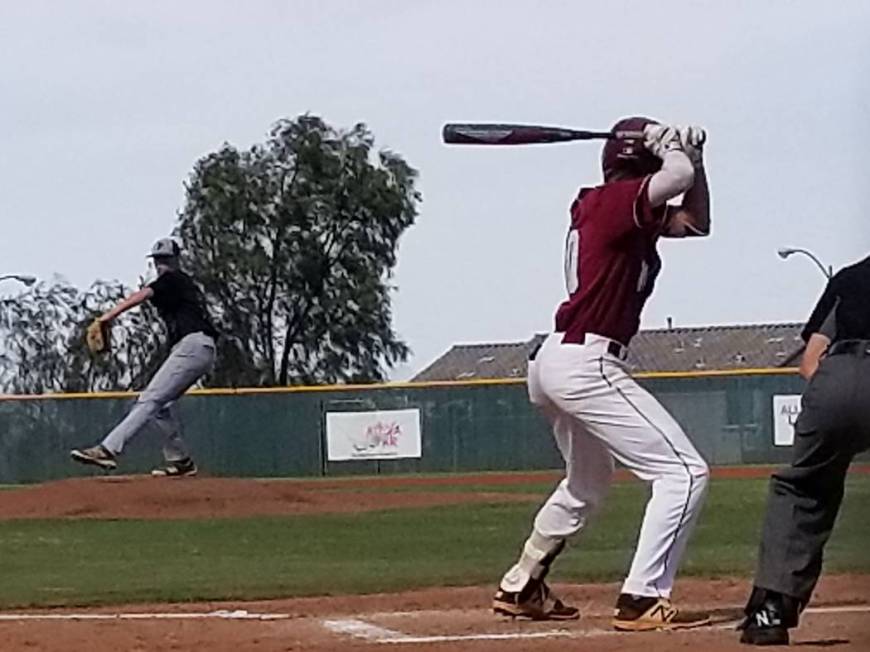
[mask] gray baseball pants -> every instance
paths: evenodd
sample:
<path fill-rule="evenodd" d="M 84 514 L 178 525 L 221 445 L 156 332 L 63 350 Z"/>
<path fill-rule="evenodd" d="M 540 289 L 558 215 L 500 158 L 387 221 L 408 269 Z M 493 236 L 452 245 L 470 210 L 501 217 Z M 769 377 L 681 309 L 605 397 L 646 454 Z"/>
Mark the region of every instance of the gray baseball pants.
<path fill-rule="evenodd" d="M 172 462 L 189 458 L 189 452 L 181 436 L 182 428 L 175 403 L 197 380 L 211 369 L 215 358 L 215 343 L 213 338 L 199 332 L 189 334 L 180 340 L 172 349 L 170 354 L 141 393 L 129 413 L 102 441 L 102 446 L 115 455 L 120 454 L 128 442 L 140 432 L 149 422 L 153 422 L 164 435 L 163 453 L 166 460 Z"/>

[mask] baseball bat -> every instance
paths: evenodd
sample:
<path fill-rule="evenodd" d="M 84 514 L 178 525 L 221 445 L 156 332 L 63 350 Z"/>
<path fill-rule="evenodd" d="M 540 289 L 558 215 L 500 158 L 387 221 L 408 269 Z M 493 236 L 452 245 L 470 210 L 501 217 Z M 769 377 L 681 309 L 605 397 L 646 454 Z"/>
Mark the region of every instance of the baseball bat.
<path fill-rule="evenodd" d="M 492 145 L 515 145 L 553 143 L 579 140 L 608 139 L 618 138 L 623 139 L 643 139 L 643 131 L 597 131 L 581 130 L 535 125 L 476 123 L 448 123 L 444 125 L 442 134 L 445 144 Z"/>

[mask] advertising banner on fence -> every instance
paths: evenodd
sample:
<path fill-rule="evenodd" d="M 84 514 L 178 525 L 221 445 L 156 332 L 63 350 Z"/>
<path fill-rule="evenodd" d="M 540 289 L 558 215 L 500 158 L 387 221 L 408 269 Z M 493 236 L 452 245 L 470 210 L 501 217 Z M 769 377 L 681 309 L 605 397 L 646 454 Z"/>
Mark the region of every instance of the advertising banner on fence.
<path fill-rule="evenodd" d="M 418 409 L 402 410 L 358 412 L 327 412 L 326 419 L 327 453 L 329 461 L 337 461 L 369 459 L 421 458 L 421 440 L 420 414 Z"/>
<path fill-rule="evenodd" d="M 789 446 L 793 445 L 794 437 L 794 426 L 800 411 L 800 407 L 801 395 L 773 395 L 773 402 L 774 424 L 774 446 Z"/>

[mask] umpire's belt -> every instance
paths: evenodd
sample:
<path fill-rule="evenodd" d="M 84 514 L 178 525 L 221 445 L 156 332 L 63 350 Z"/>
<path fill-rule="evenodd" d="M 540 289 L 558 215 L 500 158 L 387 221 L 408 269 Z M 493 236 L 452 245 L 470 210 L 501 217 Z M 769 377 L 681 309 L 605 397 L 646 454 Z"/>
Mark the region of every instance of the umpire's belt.
<path fill-rule="evenodd" d="M 830 346 L 827 352 L 828 356 L 844 354 L 865 355 L 870 355 L 870 340 L 842 340 L 834 343 Z"/>

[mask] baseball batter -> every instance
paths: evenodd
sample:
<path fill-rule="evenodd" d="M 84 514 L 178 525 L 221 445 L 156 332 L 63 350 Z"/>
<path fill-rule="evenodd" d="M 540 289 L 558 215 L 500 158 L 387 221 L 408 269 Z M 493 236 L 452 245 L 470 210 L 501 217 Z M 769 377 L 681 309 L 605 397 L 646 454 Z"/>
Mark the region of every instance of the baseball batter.
<path fill-rule="evenodd" d="M 180 247 L 173 239 L 165 238 L 155 243 L 150 254 L 158 275 L 156 280 L 125 299 L 99 318 L 98 322 L 109 323 L 123 313 L 148 300 L 153 304 L 166 325 L 171 347 L 170 354 L 142 392 L 126 417 L 95 447 L 71 450 L 72 460 L 110 470 L 117 468 L 117 459 L 128 442 L 149 423 L 154 423 L 164 434 L 163 452 L 165 463 L 151 472 L 156 476 L 191 476 L 197 474 L 197 469 L 181 436 L 181 426 L 175 402 L 201 377 L 211 369 L 215 358 L 215 340 L 218 334 L 208 317 L 201 292 L 192 279 L 179 268 Z"/>
<path fill-rule="evenodd" d="M 707 236 L 710 228 L 708 186 L 701 153 L 706 134 L 699 127 L 672 128 L 643 117 L 621 119 L 612 129 L 644 132 L 645 140 L 609 140 L 602 151 L 603 185 L 582 189 L 571 207 L 564 262 L 568 298 L 557 308 L 555 329 L 529 361 L 528 386 L 531 401 L 547 416 L 566 466 L 566 476 L 540 510 L 517 563 L 505 573 L 492 603 L 495 613 L 537 619 L 574 619 L 579 611 L 556 598 L 543 579 L 568 538 L 580 532 L 604 499 L 616 460 L 652 487 L 631 568 L 617 600 L 613 627 L 631 631 L 693 627 L 709 623 L 708 615 L 679 611 L 670 600 L 676 572 L 705 496 L 709 468 L 672 416 L 630 377 L 625 362 L 630 341 L 638 330 L 641 311 L 652 290 L 662 263 L 656 249 L 658 239 Z M 666 203 L 683 194 L 679 207 Z"/>

